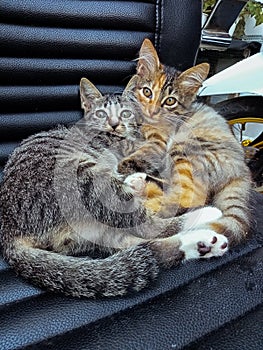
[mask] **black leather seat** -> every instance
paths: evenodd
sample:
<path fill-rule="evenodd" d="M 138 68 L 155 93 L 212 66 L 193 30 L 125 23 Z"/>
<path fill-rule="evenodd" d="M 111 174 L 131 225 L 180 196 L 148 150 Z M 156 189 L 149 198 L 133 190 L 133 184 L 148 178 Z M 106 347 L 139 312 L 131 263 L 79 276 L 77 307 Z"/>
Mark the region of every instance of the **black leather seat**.
<path fill-rule="evenodd" d="M 263 224 L 262 218 L 263 196 L 255 195 L 257 205 L 256 216 L 258 220 L 257 232 L 251 240 L 219 259 L 191 262 L 168 271 L 164 271 L 152 287 L 139 293 L 123 298 L 96 300 L 75 299 L 47 293 L 34 287 L 15 276 L 14 272 L 0 259 L 0 350 L 23 349 L 93 349 L 134 349 L 138 350 L 171 349 L 262 349 L 262 284 L 263 280 L 262 241 Z M 60 0 L 53 1 L 27 0 L 1 0 L 0 7 L 0 102 L 0 164 L 2 168 L 8 155 L 22 138 L 41 130 L 48 129 L 59 123 L 69 124 L 81 118 L 78 88 L 80 78 L 85 76 L 99 86 L 103 92 L 120 91 L 134 71 L 134 62 L 143 39 L 147 37 L 153 41 L 163 62 L 185 70 L 194 63 L 200 40 L 201 0 L 88 1 Z"/>

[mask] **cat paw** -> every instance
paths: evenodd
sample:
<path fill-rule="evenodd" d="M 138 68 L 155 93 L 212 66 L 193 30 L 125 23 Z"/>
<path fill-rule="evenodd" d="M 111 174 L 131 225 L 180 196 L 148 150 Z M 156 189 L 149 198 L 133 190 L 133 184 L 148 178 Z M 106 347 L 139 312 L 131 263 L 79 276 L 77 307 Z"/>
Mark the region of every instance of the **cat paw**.
<path fill-rule="evenodd" d="M 222 217 L 222 211 L 215 207 L 207 206 L 209 207 L 205 207 L 198 209 L 194 210 L 185 214 L 185 219 L 183 229 L 186 230 L 191 230 L 200 226 L 207 223 L 217 220 Z"/>
<path fill-rule="evenodd" d="M 146 178 L 147 174 L 143 173 L 135 173 L 131 175 L 130 175 L 124 180 L 124 184 L 126 184 L 129 188 L 130 192 L 134 195 L 138 196 L 142 196 L 145 194 L 146 182 Z"/>
<path fill-rule="evenodd" d="M 228 248 L 228 239 L 224 235 L 218 234 L 211 230 L 196 230 L 190 231 L 186 234 L 184 234 L 180 237 L 182 243 L 180 248 L 185 254 L 185 260 L 193 259 L 204 258 L 218 257 L 224 255 Z"/>
<path fill-rule="evenodd" d="M 124 158 L 118 165 L 118 171 L 119 173 L 127 175 L 132 174 L 137 171 L 136 168 L 136 164 L 133 159 L 129 158 Z"/>
<path fill-rule="evenodd" d="M 135 173 L 143 172 L 151 166 L 150 163 L 145 160 L 130 157 L 123 159 L 118 165 L 118 171 L 119 173 L 127 175 Z"/>

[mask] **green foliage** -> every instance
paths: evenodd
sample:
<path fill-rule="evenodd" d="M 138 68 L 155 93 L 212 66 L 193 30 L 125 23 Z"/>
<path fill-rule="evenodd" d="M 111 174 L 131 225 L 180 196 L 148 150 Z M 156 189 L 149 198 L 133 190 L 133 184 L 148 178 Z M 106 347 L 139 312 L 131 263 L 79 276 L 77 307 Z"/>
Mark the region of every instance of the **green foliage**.
<path fill-rule="evenodd" d="M 232 38 L 238 39 L 242 38 L 242 37 L 245 33 L 245 16 L 240 16 L 237 24 L 235 28 L 234 32 L 232 36 L 234 37 Z"/>
<path fill-rule="evenodd" d="M 234 37 L 236 38 L 240 38 L 244 35 L 245 21 L 247 16 L 250 16 L 255 18 L 255 25 L 257 26 L 263 23 L 263 4 L 257 1 L 253 0 L 249 0 L 242 10 L 239 16 L 239 19 L 234 33 Z M 209 15 L 217 1 L 218 0 L 203 0 L 203 12 Z"/>
<path fill-rule="evenodd" d="M 203 13 L 209 14 L 211 13 L 212 9 L 215 4 L 217 0 L 204 0 L 203 3 Z"/>
<path fill-rule="evenodd" d="M 262 24 L 263 22 L 263 4 L 256 1 L 249 1 L 245 7 L 242 12 L 245 13 L 242 15 L 249 15 L 255 18 L 256 22 L 256 26 Z"/>
<path fill-rule="evenodd" d="M 263 4 L 253 0 L 249 0 L 246 5 L 241 12 L 239 16 L 239 19 L 234 32 L 233 35 L 234 38 L 242 38 L 242 37 L 245 33 L 245 28 L 246 18 L 249 16 L 254 17 L 255 21 L 255 26 L 257 26 L 263 23 Z"/>

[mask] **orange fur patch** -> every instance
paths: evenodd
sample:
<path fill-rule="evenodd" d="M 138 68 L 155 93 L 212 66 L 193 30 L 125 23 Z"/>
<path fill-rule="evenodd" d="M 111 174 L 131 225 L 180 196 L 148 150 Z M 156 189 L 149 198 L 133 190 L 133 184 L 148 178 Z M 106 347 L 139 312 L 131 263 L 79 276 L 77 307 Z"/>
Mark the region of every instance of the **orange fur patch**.
<path fill-rule="evenodd" d="M 147 200 L 144 205 L 145 205 L 146 208 L 151 210 L 155 213 L 157 213 L 161 210 L 162 202 L 161 204 L 161 199 L 160 197 L 158 198 L 152 198 Z"/>
<path fill-rule="evenodd" d="M 149 182 L 148 184 L 147 182 L 146 190 L 145 190 L 147 198 L 153 198 L 158 196 L 162 196 L 163 195 L 163 191 L 162 190 L 157 184 L 153 182 Z"/>
<path fill-rule="evenodd" d="M 225 224 L 224 226 L 223 224 L 216 222 L 212 222 L 214 223 L 209 223 L 209 227 L 213 230 L 219 234 L 223 234 L 226 230 Z"/>
<path fill-rule="evenodd" d="M 187 208 L 192 208 L 205 205 L 206 200 L 206 196 L 200 196 L 197 194 L 196 194 L 194 190 L 190 189 L 184 189 L 180 197 L 179 202 L 178 204 L 182 207 Z"/>
<path fill-rule="evenodd" d="M 147 199 L 144 205 L 145 205 L 145 207 L 152 210 L 152 211 L 156 213 L 156 212 L 160 211 L 161 207 L 162 198 L 163 196 L 163 192 L 162 190 L 156 183 L 152 182 L 148 182 L 146 188 L 145 192 Z"/>

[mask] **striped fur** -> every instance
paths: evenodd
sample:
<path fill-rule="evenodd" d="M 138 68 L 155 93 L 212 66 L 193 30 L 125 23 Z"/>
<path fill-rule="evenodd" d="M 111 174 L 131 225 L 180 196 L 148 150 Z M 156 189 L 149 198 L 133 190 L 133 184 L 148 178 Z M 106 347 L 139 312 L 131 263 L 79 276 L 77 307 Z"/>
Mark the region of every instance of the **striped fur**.
<path fill-rule="evenodd" d="M 84 111 L 84 118 L 75 125 L 69 128 L 62 127 L 34 135 L 23 141 L 10 157 L 4 171 L 4 177 L 0 192 L 1 214 L 1 243 L 4 257 L 17 273 L 34 283 L 49 290 L 79 297 L 112 296 L 121 295 L 144 288 L 157 275 L 160 264 L 166 266 L 175 265 L 183 259 L 190 259 L 202 257 L 221 256 L 227 249 L 224 243 L 214 232 L 199 230 L 194 239 L 186 233 L 194 219 L 197 227 L 210 220 L 210 216 L 220 217 L 220 212 L 212 208 L 196 211 L 177 218 L 162 219 L 152 215 L 152 211 L 143 206 L 141 197 L 137 195 L 140 181 L 145 185 L 140 174 L 129 180 L 117 172 L 118 163 L 145 143 L 139 132 L 141 115 L 126 95 L 127 91 L 121 96 L 104 96 L 86 79 L 82 79 L 80 87 L 81 104 Z M 109 255 L 106 259 L 91 259 L 96 249 Z M 146 187 L 151 198 L 150 192 L 156 193 L 155 189 Z M 84 257 L 75 257 L 78 255 L 89 255 Z M 150 186 L 156 185 L 150 181 Z"/>
<path fill-rule="evenodd" d="M 224 234 L 232 245 L 246 238 L 251 226 L 251 217 L 250 202 L 251 186 L 250 173 L 245 163 L 242 147 L 238 144 L 225 120 L 210 107 L 196 102 L 196 96 L 197 92 L 208 73 L 209 65 L 204 63 L 191 68 L 184 72 L 179 72 L 174 68 L 166 66 L 160 63 L 157 53 L 149 40 L 145 39 L 141 48 L 137 66 L 137 73 L 133 79 L 133 84 L 131 98 L 138 103 L 145 115 L 145 124 L 142 128 L 142 132 L 149 143 L 122 161 L 119 165 L 120 172 L 127 174 L 133 170 L 151 173 L 156 176 L 162 178 L 167 185 L 160 194 L 160 189 L 151 192 L 151 196 L 146 199 L 145 205 L 150 208 L 160 216 L 167 217 L 177 215 L 191 208 L 202 207 L 209 204 L 221 210 L 223 214 L 221 218 L 204 226 L 220 234 Z M 164 172 L 165 163 L 169 171 Z"/>

